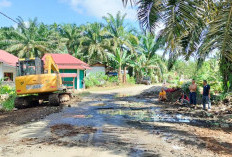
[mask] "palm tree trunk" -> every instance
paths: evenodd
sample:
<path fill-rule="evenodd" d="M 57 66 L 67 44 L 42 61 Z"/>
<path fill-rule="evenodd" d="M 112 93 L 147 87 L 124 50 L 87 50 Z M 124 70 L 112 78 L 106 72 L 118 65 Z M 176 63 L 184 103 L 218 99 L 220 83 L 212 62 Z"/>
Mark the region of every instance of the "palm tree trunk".
<path fill-rule="evenodd" d="M 118 72 L 118 80 L 120 84 L 122 79 L 121 76 L 121 65 L 119 65 Z"/>
<path fill-rule="evenodd" d="M 125 65 L 124 70 L 123 83 L 126 83 L 127 81 L 126 77 L 127 73 L 126 74 L 127 68 Z"/>
<path fill-rule="evenodd" d="M 221 56 L 220 65 L 220 69 L 223 79 L 223 84 L 224 92 L 227 92 L 232 90 L 232 62 L 224 56 Z M 227 82 L 231 83 L 230 84 L 230 87 L 227 86 Z"/>

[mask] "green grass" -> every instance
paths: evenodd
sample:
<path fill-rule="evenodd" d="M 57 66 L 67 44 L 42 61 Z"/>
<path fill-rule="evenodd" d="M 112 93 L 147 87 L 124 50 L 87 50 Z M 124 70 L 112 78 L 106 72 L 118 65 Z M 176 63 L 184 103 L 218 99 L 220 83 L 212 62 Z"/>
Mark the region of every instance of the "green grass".
<path fill-rule="evenodd" d="M 11 96 L 6 100 L 3 102 L 3 106 L 4 110 L 11 111 L 9 110 L 13 110 L 14 106 L 14 101 L 16 97 L 16 94 L 11 94 L 13 95 L 9 95 Z"/>

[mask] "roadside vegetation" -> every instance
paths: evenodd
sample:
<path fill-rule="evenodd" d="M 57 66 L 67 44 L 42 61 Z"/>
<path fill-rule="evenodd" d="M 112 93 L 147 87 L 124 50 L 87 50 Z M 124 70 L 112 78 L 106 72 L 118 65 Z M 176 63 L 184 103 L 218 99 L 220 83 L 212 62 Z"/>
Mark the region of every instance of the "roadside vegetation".
<path fill-rule="evenodd" d="M 1 106 L 0 110 L 6 110 L 8 111 L 13 109 L 14 107 L 14 100 L 16 96 L 16 93 L 14 88 L 9 86 L 10 85 L 3 85 L 1 79 L 0 81 L 0 106 L 1 104 L 0 108 Z"/>

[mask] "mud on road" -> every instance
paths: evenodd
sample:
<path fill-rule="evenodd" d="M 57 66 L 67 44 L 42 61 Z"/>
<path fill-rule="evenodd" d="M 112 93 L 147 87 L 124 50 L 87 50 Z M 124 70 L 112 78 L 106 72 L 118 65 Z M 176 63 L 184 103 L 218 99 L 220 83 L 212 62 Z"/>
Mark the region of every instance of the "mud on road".
<path fill-rule="evenodd" d="M 169 104 L 158 103 L 156 96 L 147 98 L 137 96 L 145 90 L 149 90 L 152 86 L 138 86 L 136 87 L 125 88 L 105 91 L 91 92 L 91 94 L 84 96 L 81 102 L 73 102 L 70 107 L 65 107 L 56 113 L 49 115 L 42 119 L 38 118 L 26 123 L 26 118 L 22 123 L 18 123 L 14 126 L 6 127 L 1 131 L 0 140 L 0 156 L 53 156 L 108 156 L 130 156 L 132 157 L 149 156 L 232 156 L 232 135 L 230 126 L 223 130 L 220 128 L 207 125 L 208 118 L 204 119 L 204 123 L 200 123 L 199 119 L 181 113 L 169 112 L 174 107 Z M 33 108 L 28 111 L 33 110 L 35 113 L 39 109 Z"/>

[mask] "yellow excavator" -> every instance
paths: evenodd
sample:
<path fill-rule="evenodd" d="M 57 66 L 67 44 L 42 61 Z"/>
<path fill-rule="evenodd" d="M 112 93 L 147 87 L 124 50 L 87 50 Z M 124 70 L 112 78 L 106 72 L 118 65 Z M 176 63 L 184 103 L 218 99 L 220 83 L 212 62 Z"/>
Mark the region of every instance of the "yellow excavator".
<path fill-rule="evenodd" d="M 51 55 L 46 55 L 45 59 L 41 60 L 40 58 L 34 58 L 20 59 L 17 63 L 17 75 L 15 79 L 16 89 L 17 96 L 15 100 L 15 107 L 21 109 L 19 108 L 24 108 L 32 106 L 40 103 L 46 101 L 48 101 L 50 105 L 56 105 L 56 106 L 60 105 L 60 103 L 68 101 L 71 99 L 71 93 L 66 92 L 66 87 L 62 86 L 62 82 L 58 67 L 55 63 Z"/>

